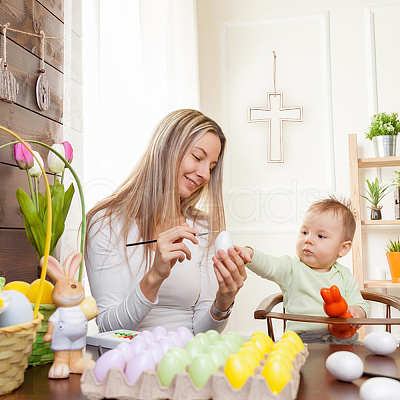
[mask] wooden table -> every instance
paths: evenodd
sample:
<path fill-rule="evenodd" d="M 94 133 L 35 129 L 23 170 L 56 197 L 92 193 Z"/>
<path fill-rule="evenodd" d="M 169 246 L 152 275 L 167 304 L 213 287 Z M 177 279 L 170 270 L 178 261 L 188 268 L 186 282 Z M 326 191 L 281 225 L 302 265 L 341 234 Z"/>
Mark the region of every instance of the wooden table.
<path fill-rule="evenodd" d="M 344 350 L 354 352 L 362 358 L 367 372 L 373 372 L 395 376 L 400 378 L 400 349 L 391 355 L 386 357 L 373 355 L 362 346 L 354 346 L 311 344 L 309 348 L 309 356 L 301 371 L 301 380 L 297 400 L 336 400 L 340 399 L 353 400 L 359 399 L 359 387 L 366 378 L 362 378 L 351 383 L 339 382 L 325 369 L 325 361 L 328 355 L 336 351 Z M 71 375 L 69 379 L 59 380 L 48 380 L 47 375 L 49 365 L 27 368 L 25 375 L 25 380 L 22 386 L 10 394 L 1 396 L 0 400 L 65 400 L 76 400 L 87 399 L 82 394 L 80 388 L 80 375 Z M 96 358 L 96 348 L 90 348 L 89 352 Z"/>

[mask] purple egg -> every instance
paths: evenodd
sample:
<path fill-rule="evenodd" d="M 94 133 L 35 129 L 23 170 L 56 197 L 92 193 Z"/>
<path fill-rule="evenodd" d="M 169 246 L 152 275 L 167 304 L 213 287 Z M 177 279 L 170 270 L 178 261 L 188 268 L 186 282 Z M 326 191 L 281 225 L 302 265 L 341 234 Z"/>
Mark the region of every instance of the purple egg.
<path fill-rule="evenodd" d="M 137 354 L 139 353 L 147 348 L 148 344 L 147 340 L 143 337 L 139 336 L 136 336 L 135 338 L 131 340 L 129 344 L 134 350 L 135 354 Z"/>
<path fill-rule="evenodd" d="M 130 344 L 130 342 L 123 342 L 117 345 L 115 349 L 116 350 L 120 351 L 123 355 L 125 359 L 126 362 L 130 361 L 136 354 L 135 350 Z"/>
<path fill-rule="evenodd" d="M 183 340 L 178 333 L 174 331 L 171 331 L 167 333 L 167 337 L 171 338 L 171 339 L 174 344 L 174 346 L 182 348 L 185 344 Z"/>
<path fill-rule="evenodd" d="M 128 364 L 125 371 L 125 374 L 129 382 L 133 384 L 138 380 L 142 373 L 147 370 L 156 370 L 156 363 L 150 351 L 144 350 L 135 356 Z"/>
<path fill-rule="evenodd" d="M 152 332 L 157 342 L 159 339 L 167 334 L 167 329 L 161 326 L 156 326 L 158 327 L 154 328 Z"/>
<path fill-rule="evenodd" d="M 163 349 L 159 343 L 150 343 L 147 348 L 146 350 L 150 352 L 152 355 L 156 363 L 158 363 L 164 355 L 164 353 Z"/>
<path fill-rule="evenodd" d="M 153 333 L 151 331 L 145 330 L 140 333 L 140 337 L 142 337 L 146 339 L 148 343 L 156 342 L 156 340 Z"/>
<path fill-rule="evenodd" d="M 120 351 L 114 349 L 106 352 L 98 359 L 96 363 L 93 371 L 97 381 L 102 382 L 104 379 L 109 369 L 114 368 L 120 368 L 123 372 L 125 369 L 125 359 L 123 355 Z"/>
<path fill-rule="evenodd" d="M 182 339 L 185 345 L 192 337 L 193 339 L 194 335 L 188 328 L 184 327 L 179 327 L 176 331 Z"/>
<path fill-rule="evenodd" d="M 171 338 L 167 336 L 163 336 L 158 342 L 160 345 L 164 353 L 165 355 L 169 349 L 170 348 L 175 346 Z"/>

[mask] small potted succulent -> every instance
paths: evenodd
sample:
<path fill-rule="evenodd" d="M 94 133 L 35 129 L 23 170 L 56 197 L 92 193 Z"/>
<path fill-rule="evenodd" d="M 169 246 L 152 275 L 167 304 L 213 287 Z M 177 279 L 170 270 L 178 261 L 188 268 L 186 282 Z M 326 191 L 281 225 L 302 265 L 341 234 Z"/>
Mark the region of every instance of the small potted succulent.
<path fill-rule="evenodd" d="M 383 112 L 378 114 L 374 114 L 372 118 L 370 127 L 366 133 L 366 138 L 373 141 L 376 157 L 396 156 L 397 136 L 400 130 L 400 122 L 398 118 L 398 113 L 394 112 L 390 114 Z"/>
<path fill-rule="evenodd" d="M 396 175 L 397 173 L 397 177 L 394 181 L 393 179 L 393 183 L 395 187 L 394 193 L 395 207 L 395 219 L 400 219 L 400 171 L 395 171 Z"/>
<path fill-rule="evenodd" d="M 392 282 L 395 282 L 400 283 L 400 238 L 398 238 L 398 239 L 394 241 L 390 240 L 386 246 L 386 254 L 391 274 L 392 280 Z"/>
<path fill-rule="evenodd" d="M 389 184 L 380 184 L 377 177 L 374 181 L 370 182 L 367 178 L 366 181 L 369 189 L 365 189 L 367 193 L 367 196 L 361 195 L 365 199 L 372 204 L 368 207 L 371 208 L 371 220 L 381 220 L 382 218 L 381 210 L 383 206 L 379 204 L 384 197 L 390 192 L 386 191 L 393 185 Z"/>

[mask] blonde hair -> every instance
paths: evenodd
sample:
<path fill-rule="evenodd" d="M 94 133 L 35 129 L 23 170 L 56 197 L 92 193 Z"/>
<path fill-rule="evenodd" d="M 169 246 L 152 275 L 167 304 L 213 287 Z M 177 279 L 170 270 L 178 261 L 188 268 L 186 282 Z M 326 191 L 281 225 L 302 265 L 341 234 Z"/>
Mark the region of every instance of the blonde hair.
<path fill-rule="evenodd" d="M 223 160 L 226 139 L 219 125 L 198 111 L 189 109 L 183 109 L 169 113 L 157 126 L 151 138 L 147 149 L 133 170 L 124 182 L 110 195 L 95 205 L 87 214 L 88 232 L 96 221 L 108 219 L 111 226 L 111 219 L 120 218 L 123 222 L 121 234 L 125 244 L 133 222 L 136 222 L 138 229 L 138 240 L 154 240 L 157 226 L 163 231 L 179 224 L 181 215 L 212 231 L 220 231 L 225 229 L 225 218 L 222 194 Z M 211 132 L 218 136 L 222 145 L 217 164 L 211 171 L 209 183 L 185 198 L 181 200 L 178 185 L 178 172 L 181 162 L 196 142 L 207 132 Z M 151 249 L 149 245 L 145 253 L 146 265 L 150 257 Z M 200 201 L 204 211 L 195 208 Z M 211 237 L 210 244 L 214 241 L 216 234 Z M 104 213 L 98 214 L 103 209 Z"/>
<path fill-rule="evenodd" d="M 325 213 L 330 211 L 334 211 L 335 215 L 340 215 L 342 218 L 343 231 L 342 233 L 344 241 L 352 241 L 353 239 L 356 227 L 356 217 L 355 213 L 352 208 L 351 202 L 343 197 L 339 199 L 332 195 L 329 198 L 321 200 L 312 204 L 307 211 L 310 211 L 320 213 Z"/>

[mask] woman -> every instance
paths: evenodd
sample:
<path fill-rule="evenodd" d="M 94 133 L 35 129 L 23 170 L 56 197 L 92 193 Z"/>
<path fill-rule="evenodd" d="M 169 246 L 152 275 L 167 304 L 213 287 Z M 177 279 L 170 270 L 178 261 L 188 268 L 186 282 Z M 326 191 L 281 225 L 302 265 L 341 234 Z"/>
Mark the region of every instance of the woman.
<path fill-rule="evenodd" d="M 216 236 L 225 226 L 222 196 L 222 164 L 226 139 L 220 127 L 213 121 L 196 110 L 178 110 L 167 115 L 158 125 L 142 158 L 127 179 L 115 192 L 95 206 L 87 215 L 88 227 L 87 246 L 85 259 L 91 291 L 97 302 L 100 313 L 96 321 L 100 331 L 121 329 L 150 330 L 159 325 L 164 326 L 168 330 L 175 330 L 182 325 L 188 327 L 194 334 L 212 329 L 223 331 L 237 292 L 243 285 L 246 275 L 243 262 L 234 249 L 218 253 L 218 259 L 213 256 L 212 245 Z M 149 240 L 157 237 L 157 243 L 128 247 L 127 243 Z M 196 233 L 212 232 L 202 237 Z M 200 203 L 203 211 L 196 208 Z"/>

